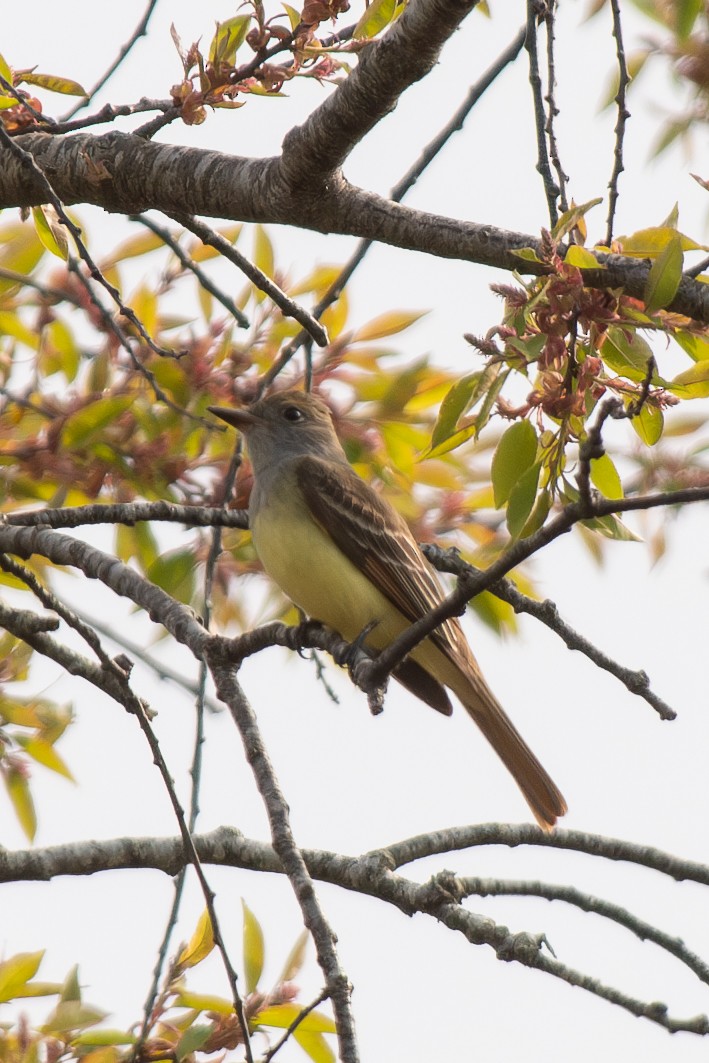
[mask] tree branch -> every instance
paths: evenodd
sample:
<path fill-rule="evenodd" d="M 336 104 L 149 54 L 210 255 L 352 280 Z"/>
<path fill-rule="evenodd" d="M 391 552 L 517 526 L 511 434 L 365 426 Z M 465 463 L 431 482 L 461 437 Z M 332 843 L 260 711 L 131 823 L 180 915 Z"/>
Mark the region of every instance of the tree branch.
<path fill-rule="evenodd" d="M 500 961 L 518 963 L 551 974 L 674 1032 L 682 1030 L 700 1035 L 709 1035 L 709 1020 L 704 1014 L 684 1020 L 670 1016 L 665 1005 L 641 1001 L 571 968 L 547 954 L 545 934 L 512 931 L 461 906 L 461 900 L 470 892 L 505 895 L 515 891 L 562 900 L 620 922 L 639 937 L 650 937 L 673 954 L 704 982 L 708 967 L 681 943 L 635 917 L 625 920 L 616 906 L 568 888 L 487 880 L 478 891 L 479 879 L 458 878 L 449 872 L 441 872 L 423 884 L 393 873 L 395 867 L 422 858 L 484 844 L 530 844 L 574 850 L 613 860 L 625 859 L 679 879 L 690 879 L 709 886 L 709 868 L 662 852 L 610 838 L 559 829 L 549 834 L 532 825 L 485 825 L 454 828 L 412 838 L 357 857 L 316 850 L 302 850 L 302 857 L 312 877 L 384 901 L 406 914 L 424 913 L 463 935 L 472 943 L 491 945 Z M 186 859 L 179 838 L 126 838 L 64 845 L 26 851 L 0 850 L 0 881 L 45 881 L 60 875 L 89 875 L 105 870 L 151 868 L 175 876 Z M 264 842 L 248 839 L 232 828 L 223 827 L 193 839 L 202 863 L 278 873 L 285 871 L 279 855 Z"/>

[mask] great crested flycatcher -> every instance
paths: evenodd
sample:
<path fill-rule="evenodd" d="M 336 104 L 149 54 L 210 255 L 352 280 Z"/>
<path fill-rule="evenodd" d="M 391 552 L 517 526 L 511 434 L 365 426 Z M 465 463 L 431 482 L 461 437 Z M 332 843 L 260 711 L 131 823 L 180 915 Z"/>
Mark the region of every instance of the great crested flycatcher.
<path fill-rule="evenodd" d="M 371 624 L 363 644 L 375 653 L 390 644 L 397 635 L 441 601 L 443 590 L 402 517 L 351 468 L 337 437 L 327 405 L 314 395 L 291 390 L 271 395 L 246 408 L 209 407 L 210 411 L 245 434 L 254 475 L 249 514 L 254 544 L 266 572 L 301 610 L 353 641 Z M 549 831 L 567 808 L 563 796 L 510 721 L 486 683 L 456 617 L 446 621 L 414 649 L 392 674 L 410 691 L 439 712 L 450 715 L 453 710 L 445 687 L 454 692 L 518 783 L 540 826 Z"/>

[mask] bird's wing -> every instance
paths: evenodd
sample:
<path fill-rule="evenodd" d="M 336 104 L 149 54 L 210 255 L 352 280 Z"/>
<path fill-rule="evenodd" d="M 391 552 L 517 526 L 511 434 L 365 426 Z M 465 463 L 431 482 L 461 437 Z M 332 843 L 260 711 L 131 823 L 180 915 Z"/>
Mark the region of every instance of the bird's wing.
<path fill-rule="evenodd" d="M 396 511 L 348 466 L 307 455 L 298 461 L 297 476 L 300 488 L 314 518 L 355 566 L 359 568 L 411 624 L 425 615 L 443 599 L 443 591 L 406 524 Z M 468 648 L 457 620 L 449 620 L 438 627 L 430 637 L 443 652 L 454 660 Z"/>

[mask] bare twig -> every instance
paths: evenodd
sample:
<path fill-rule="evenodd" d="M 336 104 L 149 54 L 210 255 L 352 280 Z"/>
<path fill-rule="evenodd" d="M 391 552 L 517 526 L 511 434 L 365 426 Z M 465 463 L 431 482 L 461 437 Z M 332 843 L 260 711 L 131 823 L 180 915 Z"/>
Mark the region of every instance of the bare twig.
<path fill-rule="evenodd" d="M 68 121 L 80 110 L 87 106 L 95 96 L 104 86 L 120 66 L 140 38 L 146 34 L 150 18 L 157 4 L 157 0 L 148 0 L 147 6 L 141 18 L 131 36 L 121 47 L 118 55 L 82 100 L 76 103 L 62 118 L 62 122 Z"/>
<path fill-rule="evenodd" d="M 546 100 L 548 107 L 548 116 L 546 126 L 546 133 L 548 138 L 550 159 L 557 176 L 559 192 L 559 202 L 562 212 L 569 208 L 566 193 L 566 183 L 568 178 L 561 164 L 555 130 L 555 119 L 559 112 L 556 103 L 555 91 L 556 85 L 554 41 L 555 43 L 555 10 L 557 0 L 546 0 L 546 9 L 544 16 L 547 44 L 547 89 Z"/>
<path fill-rule="evenodd" d="M 527 0 L 527 22 L 525 46 L 529 56 L 529 79 L 532 90 L 538 157 L 536 168 L 542 179 L 552 229 L 558 220 L 557 202 L 560 194 L 560 190 L 552 175 L 547 148 L 547 116 L 545 112 L 542 83 L 539 67 L 537 43 L 537 26 L 539 17 L 543 10 L 540 0 Z"/>
<path fill-rule="evenodd" d="M 618 68 L 618 91 L 615 98 L 617 109 L 617 118 L 615 128 L 614 162 L 609 185 L 609 197 L 606 239 L 606 245 L 610 247 L 613 237 L 613 228 L 618 196 L 618 185 L 620 174 L 624 171 L 623 149 L 626 124 L 630 116 L 626 103 L 627 88 L 630 80 L 627 67 L 623 41 L 619 0 L 610 0 L 613 23 L 613 35 L 615 39 Z"/>
<path fill-rule="evenodd" d="M 196 235 L 204 244 L 216 248 L 222 256 L 234 264 L 251 280 L 253 284 L 271 298 L 285 316 L 294 318 L 306 331 L 319 346 L 325 346 L 328 342 L 327 332 L 319 322 L 311 314 L 290 298 L 269 278 L 234 247 L 230 242 L 197 218 L 179 214 L 173 214 L 174 220 Z"/>
<path fill-rule="evenodd" d="M 215 285 L 203 270 L 190 257 L 181 247 L 178 240 L 164 227 L 157 224 L 145 215 L 130 215 L 128 219 L 143 225 L 157 235 L 174 254 L 184 269 L 192 272 L 203 289 L 211 294 L 235 319 L 239 327 L 244 328 L 249 327 L 249 320 L 230 298 Z"/>

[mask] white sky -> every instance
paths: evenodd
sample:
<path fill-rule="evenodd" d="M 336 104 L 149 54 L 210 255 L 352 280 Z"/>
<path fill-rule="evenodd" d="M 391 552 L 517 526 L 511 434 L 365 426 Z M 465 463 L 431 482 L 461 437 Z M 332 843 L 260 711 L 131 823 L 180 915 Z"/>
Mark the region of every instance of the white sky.
<path fill-rule="evenodd" d="M 681 713 L 677 722 L 662 724 L 645 704 L 529 620 L 521 619 L 521 638 L 502 642 L 470 623 L 471 640 L 489 681 L 570 802 L 565 826 L 647 843 L 693 859 L 709 861 L 706 833 L 708 724 L 703 662 L 707 627 L 705 514 L 698 508 L 673 524 L 670 554 L 654 567 L 643 545 L 613 544 L 601 570 L 571 536 L 553 545 L 532 567 L 539 592 L 554 599 L 567 620 L 623 664 L 648 669 L 655 689 Z M 430 829 L 471 821 L 524 820 L 527 807 L 462 711 L 445 721 L 400 690 L 391 690 L 384 715 L 374 721 L 343 675 L 332 674 L 342 705 L 331 706 L 307 663 L 272 650 L 244 666 L 242 681 L 255 706 L 290 806 L 295 834 L 301 845 L 356 853 Z M 594 1062 L 601 1056 L 690 1061 L 706 1058 L 706 1045 L 684 1034 L 669 1039 L 662 1030 L 542 975 L 500 962 L 422 916 L 409 920 L 377 903 L 322 886 L 319 892 L 340 940 L 341 959 L 353 983 L 363 1059 L 463 1059 Z M 0 946 L 5 955 L 47 946 L 42 978 L 58 979 L 77 961 L 88 1001 L 115 1009 L 111 1026 L 138 1018 L 171 898 L 171 884 L 157 873 L 110 873 L 88 879 L 3 887 Z M 75 699 L 79 721 L 59 747 L 81 786 L 36 773 L 40 845 L 85 838 L 176 833 L 165 795 L 136 725 L 114 705 L 44 665 L 33 683 L 57 701 Z M 406 201 L 417 207 L 536 234 L 546 220 L 541 184 L 533 171 L 534 143 L 524 64 L 506 74 Z M 499 319 L 500 307 L 487 285 L 505 278 L 481 268 L 377 248 L 352 287 L 353 322 L 361 322 L 393 307 L 432 307 L 432 313 L 400 341 L 406 358 L 431 350 L 441 364 L 466 372 L 471 356 L 461 332 L 483 332 Z M 705 891 L 639 870 L 570 854 L 522 849 L 452 854 L 405 871 L 422 880 L 442 867 L 464 874 L 562 881 L 626 905 L 705 956 L 709 953 Z M 348 179 L 385 193 L 525 19 L 522 4 L 498 5 L 493 22 L 474 13 L 444 52 L 443 62 L 425 83 L 415 86 L 347 164 Z M 531 900 L 490 900 L 469 905 L 516 930 L 546 931 L 560 960 L 685 1016 L 709 1009 L 706 996 L 678 963 L 592 916 Z M 564 24 L 577 18 L 580 5 L 566 4 L 559 25 L 559 137 L 572 194 L 578 203 L 603 193 L 610 173 L 613 114 L 597 114 L 613 55 L 606 14 L 582 27 L 574 44 L 564 43 Z M 11 64 L 70 76 L 90 85 L 130 34 L 144 3 L 127 0 L 107 18 L 103 4 L 37 0 L 30 20 L 5 20 L 0 50 Z M 678 151 L 649 163 L 650 119 L 668 96 L 658 69 L 652 69 L 632 111 L 617 233 L 660 222 L 679 199 L 681 228 L 706 240 L 706 196 L 688 173 L 706 174 L 706 152 L 685 160 Z M 159 5 L 149 35 L 98 102 L 130 102 L 143 95 L 164 97 L 181 72 L 167 28 L 173 20 L 184 42 L 211 36 L 214 21 L 234 14 L 234 7 L 210 0 L 194 6 L 182 1 Z M 172 126 L 163 137 L 241 154 L 276 154 L 284 132 L 329 90 L 308 81 L 290 87 L 288 100 L 256 100 L 192 129 Z M 223 715 L 208 718 L 201 830 L 229 822 L 251 836 L 267 837 L 265 818 L 230 720 Z M 255 874 L 208 869 L 233 955 L 238 960 L 243 896 L 265 926 L 269 963 L 264 981 L 276 976 L 301 924 L 287 883 Z M 193 725 L 189 698 L 137 671 L 135 688 L 159 710 L 158 733 L 181 793 L 186 794 Z M 279 229 L 279 258 L 303 274 L 317 261 L 343 261 L 354 241 Z M 98 256 L 125 230 L 121 219 L 85 212 Z M 93 586 L 82 606 L 102 616 L 117 616 L 116 601 Z M 5 805 L 0 841 L 11 849 L 25 844 Z M 320 989 L 319 973 L 312 958 L 300 980 L 305 1002 Z M 151 625 L 127 615 L 124 631 L 135 641 L 149 641 Z M 180 932 L 188 937 L 202 902 L 192 888 Z M 193 984 L 213 990 L 222 977 L 215 961 Z M 592 240 L 605 231 L 605 204 L 588 219 Z M 184 654 L 165 645 L 159 649 L 174 666 L 185 666 Z M 628 35 L 647 29 L 628 9 Z M 110 549 L 108 533 L 91 531 L 92 542 Z M 305 1058 L 295 1045 L 281 1054 L 284 1060 Z"/>

